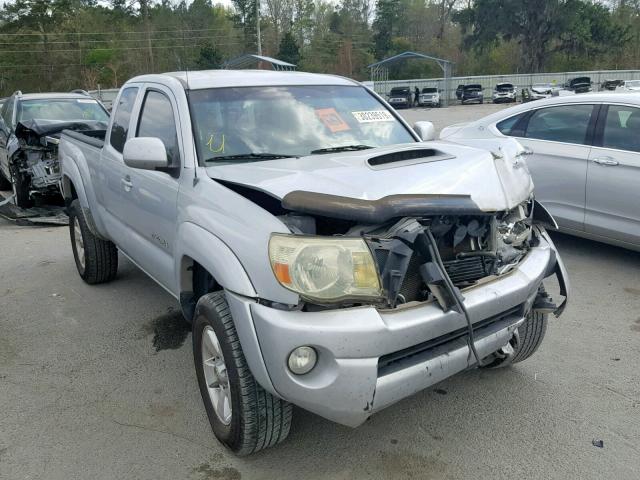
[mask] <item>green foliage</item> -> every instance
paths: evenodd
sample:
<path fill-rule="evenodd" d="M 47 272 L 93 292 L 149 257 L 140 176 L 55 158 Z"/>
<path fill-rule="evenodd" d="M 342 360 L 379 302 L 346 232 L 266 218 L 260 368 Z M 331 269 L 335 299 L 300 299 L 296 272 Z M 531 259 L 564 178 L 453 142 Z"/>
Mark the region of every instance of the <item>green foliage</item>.
<path fill-rule="evenodd" d="M 299 48 L 292 33 L 287 31 L 281 40 L 277 57 L 281 60 L 296 65 L 300 62 L 300 53 Z"/>
<path fill-rule="evenodd" d="M 453 61 L 458 75 L 498 74 L 609 68 L 637 68 L 640 63 L 640 1 L 535 0 L 261 0 L 262 52 L 298 65 L 300 70 L 340 74 L 362 80 L 369 78 L 368 64 L 409 49 Z M 215 0 L 7 0 L 0 10 L 0 95 L 6 95 L 19 88 L 24 91 L 69 90 L 77 88 L 117 87 L 134 75 L 152 72 L 217 68 L 227 60 L 244 53 L 257 53 L 256 0 L 232 0 L 233 9 L 217 5 Z M 428 78 L 442 76 L 441 68 L 433 62 L 410 61 L 394 65 L 389 72 L 390 78 Z"/>
<path fill-rule="evenodd" d="M 583 0 L 540 0 L 533 2 L 527 2 L 520 0 L 476 0 L 471 6 L 458 12 L 454 16 L 455 21 L 459 22 L 466 34 L 463 44 L 479 53 L 497 48 L 505 42 L 515 41 L 520 47 L 520 66 L 524 72 L 542 72 L 556 53 L 563 54 L 567 60 L 575 59 L 580 56 L 585 66 L 591 63 L 598 56 L 623 47 L 629 40 L 628 30 L 615 22 L 611 11 L 602 5 Z"/>

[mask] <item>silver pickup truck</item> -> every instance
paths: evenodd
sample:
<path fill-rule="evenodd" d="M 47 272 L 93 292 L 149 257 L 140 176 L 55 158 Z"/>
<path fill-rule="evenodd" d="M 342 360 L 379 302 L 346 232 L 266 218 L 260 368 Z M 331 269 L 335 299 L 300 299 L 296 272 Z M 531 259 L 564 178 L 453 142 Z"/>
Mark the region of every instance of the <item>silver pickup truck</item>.
<path fill-rule="evenodd" d="M 106 132 L 64 132 L 60 145 L 64 195 L 69 208 L 71 245 L 79 274 L 90 285 L 115 279 L 120 251 L 177 299 L 193 329 L 193 350 L 199 386 L 211 426 L 217 438 L 240 456 L 277 444 L 289 434 L 293 404 L 341 424 L 357 427 L 374 413 L 467 368 L 505 366 L 533 355 L 544 337 L 549 313 L 561 314 L 566 301 L 567 281 L 562 262 L 543 225 L 555 222 L 533 198 L 533 188 L 521 147 L 514 139 L 475 141 L 475 147 L 433 141 L 433 126 L 424 121 L 410 128 L 382 98 L 356 82 L 335 76 L 268 71 L 209 71 L 140 76 L 122 86 Z M 555 304 L 542 285 L 543 279 L 556 274 L 564 303 Z"/>

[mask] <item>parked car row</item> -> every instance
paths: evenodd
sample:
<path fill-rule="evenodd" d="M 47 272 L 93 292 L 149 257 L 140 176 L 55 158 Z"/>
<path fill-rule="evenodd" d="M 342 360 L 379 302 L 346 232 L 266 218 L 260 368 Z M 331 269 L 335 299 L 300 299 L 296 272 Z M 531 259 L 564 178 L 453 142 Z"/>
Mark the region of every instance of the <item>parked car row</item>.
<path fill-rule="evenodd" d="M 546 83 L 538 83 L 522 88 L 520 95 L 521 101 L 525 102 L 558 96 L 586 93 L 592 91 L 592 82 L 590 77 L 574 77 L 567 80 L 564 84 Z M 424 87 L 420 93 L 416 86 L 413 96 L 410 86 L 393 87 L 388 95 L 389 103 L 396 108 L 409 108 L 413 106 L 424 106 L 439 107 L 441 103 L 440 91 L 435 87 Z M 456 98 L 463 104 L 483 104 L 485 99 L 482 84 L 459 84 L 455 91 Z M 496 103 L 516 103 L 518 99 L 518 87 L 511 82 L 497 83 L 491 93 L 491 102 Z M 606 80 L 600 86 L 600 90 L 631 91 L 640 91 L 640 80 Z"/>

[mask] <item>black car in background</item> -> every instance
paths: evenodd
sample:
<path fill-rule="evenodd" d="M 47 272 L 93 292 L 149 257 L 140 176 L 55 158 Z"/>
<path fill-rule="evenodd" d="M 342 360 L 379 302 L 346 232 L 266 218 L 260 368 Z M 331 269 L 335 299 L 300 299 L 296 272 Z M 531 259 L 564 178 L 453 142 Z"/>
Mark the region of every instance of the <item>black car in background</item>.
<path fill-rule="evenodd" d="M 612 80 L 608 79 L 610 80 L 605 80 L 601 83 L 600 88 L 600 90 L 615 91 L 617 87 L 623 85 L 625 81 L 621 80 Z"/>
<path fill-rule="evenodd" d="M 479 84 L 470 84 L 465 86 L 464 84 L 462 92 L 461 99 L 462 104 L 475 103 L 483 104 L 483 87 Z"/>
<path fill-rule="evenodd" d="M 407 87 L 396 87 L 392 88 L 389 94 L 389 103 L 395 108 L 409 108 L 413 105 L 412 98 L 412 93 L 410 87 L 406 86 Z"/>
<path fill-rule="evenodd" d="M 565 85 L 565 89 L 572 91 L 576 93 L 585 93 L 591 91 L 591 81 L 590 77 L 576 77 L 568 80 Z"/>

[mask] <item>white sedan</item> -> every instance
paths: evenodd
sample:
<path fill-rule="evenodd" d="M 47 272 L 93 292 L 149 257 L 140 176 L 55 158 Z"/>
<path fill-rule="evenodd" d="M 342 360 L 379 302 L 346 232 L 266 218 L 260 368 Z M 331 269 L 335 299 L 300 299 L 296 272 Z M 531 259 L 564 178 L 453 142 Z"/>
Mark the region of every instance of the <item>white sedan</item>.
<path fill-rule="evenodd" d="M 617 86 L 615 91 L 620 92 L 620 91 L 625 92 L 640 92 L 640 80 L 625 80 L 618 86 Z"/>
<path fill-rule="evenodd" d="M 453 142 L 464 139 L 475 139 L 507 136 L 517 138 L 527 152 L 526 163 L 534 179 L 536 197 L 554 216 L 561 231 L 640 251 L 640 93 L 589 93 L 580 95 L 555 97 L 509 108 L 470 123 L 450 126 L 442 130 L 439 138 Z"/>

